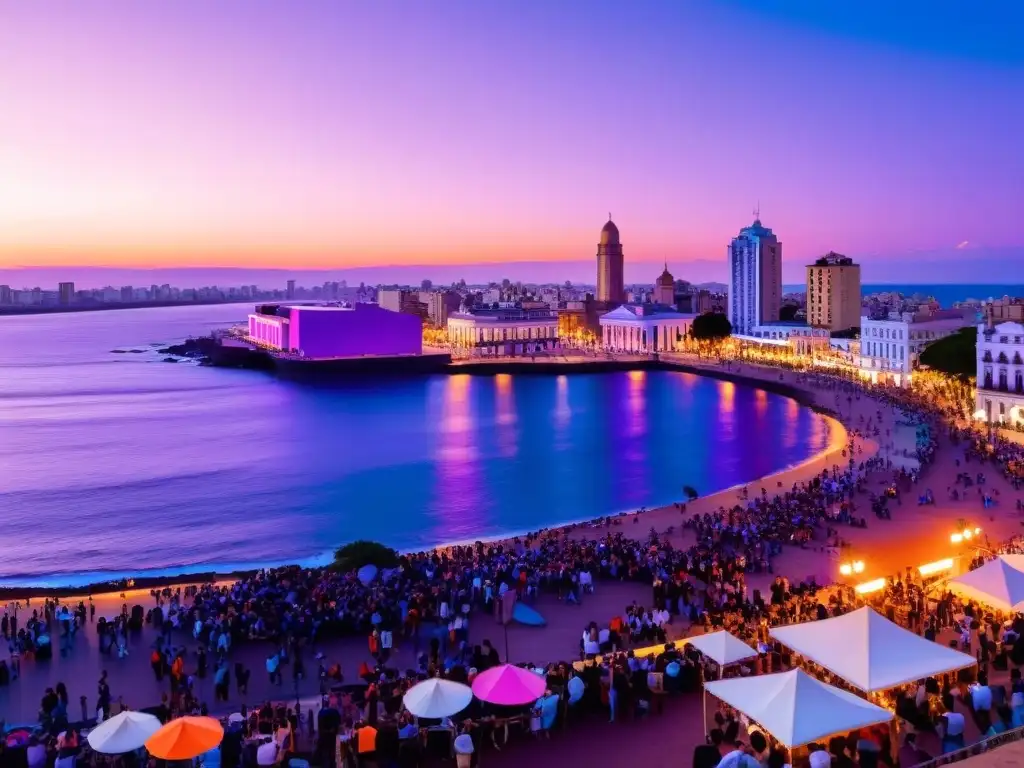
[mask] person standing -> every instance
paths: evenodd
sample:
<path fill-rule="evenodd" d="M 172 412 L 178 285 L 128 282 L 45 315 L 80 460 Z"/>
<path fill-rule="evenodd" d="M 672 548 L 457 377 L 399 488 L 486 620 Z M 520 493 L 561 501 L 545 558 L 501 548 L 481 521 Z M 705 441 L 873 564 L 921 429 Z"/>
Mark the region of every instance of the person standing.
<path fill-rule="evenodd" d="M 97 710 L 97 720 L 101 719 L 105 720 L 109 717 L 111 701 L 111 694 L 107 679 L 107 673 L 104 669 L 98 683 Z"/>

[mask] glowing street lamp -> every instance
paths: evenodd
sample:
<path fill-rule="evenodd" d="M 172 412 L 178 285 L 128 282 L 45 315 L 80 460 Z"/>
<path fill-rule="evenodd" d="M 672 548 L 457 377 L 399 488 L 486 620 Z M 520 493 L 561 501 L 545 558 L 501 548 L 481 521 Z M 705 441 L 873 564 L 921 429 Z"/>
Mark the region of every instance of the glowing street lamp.
<path fill-rule="evenodd" d="M 982 529 L 976 526 L 972 528 L 966 525 L 962 525 L 959 530 L 951 534 L 950 539 L 951 543 L 956 544 L 960 544 L 964 542 L 968 542 L 981 535 Z"/>
<path fill-rule="evenodd" d="M 865 568 L 864 562 L 860 560 L 844 563 L 840 565 L 840 574 L 844 576 L 850 576 L 854 574 L 860 574 L 864 572 Z"/>

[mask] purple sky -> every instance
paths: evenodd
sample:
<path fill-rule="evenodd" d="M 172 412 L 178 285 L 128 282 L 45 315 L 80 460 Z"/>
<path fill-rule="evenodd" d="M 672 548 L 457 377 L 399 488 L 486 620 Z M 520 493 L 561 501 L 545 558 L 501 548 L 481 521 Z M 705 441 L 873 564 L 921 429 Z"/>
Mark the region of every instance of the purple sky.
<path fill-rule="evenodd" d="M 725 246 L 760 201 L 761 219 L 783 238 L 788 280 L 812 257 L 833 248 L 862 260 L 865 282 L 901 280 L 914 258 L 929 261 L 928 281 L 988 282 L 993 269 L 1024 263 L 1024 48 L 1015 37 L 1024 15 L 1019 2 L 909 2 L 822 3 L 817 0 L 763 0 L 759 2 L 434 1 L 176 0 L 41 1 L 5 4 L 0 13 L 0 265 L 228 266 L 306 268 L 528 261 L 553 262 L 536 276 L 558 278 L 566 260 L 592 260 L 601 224 L 611 210 L 622 233 L 628 263 L 667 261 L 677 276 L 723 259 Z"/>

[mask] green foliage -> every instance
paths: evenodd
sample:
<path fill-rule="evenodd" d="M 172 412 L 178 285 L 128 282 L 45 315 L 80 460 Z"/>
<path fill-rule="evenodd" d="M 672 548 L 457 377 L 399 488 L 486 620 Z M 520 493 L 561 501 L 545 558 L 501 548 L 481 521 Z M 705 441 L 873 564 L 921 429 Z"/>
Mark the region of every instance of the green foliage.
<path fill-rule="evenodd" d="M 380 568 L 392 568 L 399 564 L 399 554 L 393 549 L 377 542 L 362 540 L 357 540 L 341 547 L 336 551 L 334 565 L 338 570 L 347 571 L 357 570 L 367 565 L 374 565 Z"/>
<path fill-rule="evenodd" d="M 786 303 L 782 305 L 780 309 L 780 321 L 787 322 L 795 321 L 796 314 L 799 309 L 798 305 Z"/>
<path fill-rule="evenodd" d="M 968 327 L 962 329 L 957 333 L 929 344 L 920 354 L 920 363 L 934 370 L 963 379 L 975 377 L 977 368 L 976 353 L 977 333 L 976 328 Z"/>
<path fill-rule="evenodd" d="M 725 314 L 716 312 L 709 312 L 697 316 L 693 321 L 691 328 L 691 335 L 694 339 L 712 341 L 725 339 L 732 334 L 732 326 Z"/>

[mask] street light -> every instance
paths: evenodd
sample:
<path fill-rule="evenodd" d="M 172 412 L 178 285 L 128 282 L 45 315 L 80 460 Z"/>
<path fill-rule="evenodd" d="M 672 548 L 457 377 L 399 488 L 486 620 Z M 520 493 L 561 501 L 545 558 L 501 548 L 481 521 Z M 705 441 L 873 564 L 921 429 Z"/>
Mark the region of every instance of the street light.
<path fill-rule="evenodd" d="M 972 528 L 963 524 L 959 530 L 951 534 L 950 539 L 951 543 L 955 544 L 959 544 L 965 541 L 970 541 L 974 538 L 978 537 L 983 530 L 977 526 Z"/>
<path fill-rule="evenodd" d="M 864 572 L 865 568 L 864 562 L 860 560 L 844 563 L 840 565 L 840 574 L 844 576 L 849 576 L 855 574 L 860 574 Z"/>

